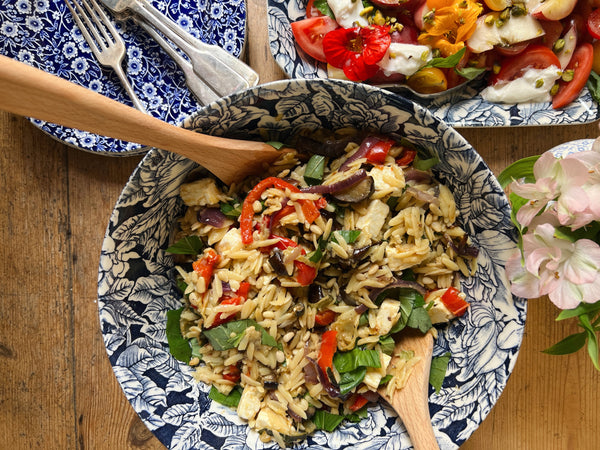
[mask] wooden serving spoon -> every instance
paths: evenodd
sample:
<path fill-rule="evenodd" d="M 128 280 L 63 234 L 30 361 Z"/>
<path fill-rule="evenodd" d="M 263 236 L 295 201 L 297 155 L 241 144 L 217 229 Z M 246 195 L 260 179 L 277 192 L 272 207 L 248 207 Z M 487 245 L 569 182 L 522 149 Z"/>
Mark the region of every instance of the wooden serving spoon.
<path fill-rule="evenodd" d="M 197 162 L 227 184 L 239 180 L 261 168 L 263 164 L 273 161 L 281 152 L 263 142 L 221 138 L 199 133 L 172 125 L 66 80 L 7 57 L 0 55 L 0 109 L 8 112 L 127 141 L 167 150 L 179 154 Z"/>
<path fill-rule="evenodd" d="M 395 347 L 394 354 L 398 353 L 402 350 L 412 350 L 416 356 L 420 358 L 419 362 L 414 366 L 407 383 L 403 389 L 395 390 L 391 396 L 386 395 L 385 386 L 379 389 L 380 396 L 386 400 L 399 415 L 410 437 L 415 450 L 435 450 L 439 449 L 430 418 L 428 402 L 428 394 L 429 378 L 433 348 L 433 337 L 430 332 L 424 334 L 417 330 L 405 330 Z M 395 356 L 390 363 L 394 364 Z"/>

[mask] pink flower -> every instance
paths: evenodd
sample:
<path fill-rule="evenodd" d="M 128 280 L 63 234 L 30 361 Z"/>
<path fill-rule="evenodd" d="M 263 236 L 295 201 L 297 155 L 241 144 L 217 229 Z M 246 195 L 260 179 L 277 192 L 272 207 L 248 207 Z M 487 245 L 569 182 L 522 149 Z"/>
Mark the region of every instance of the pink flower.
<path fill-rule="evenodd" d="M 555 229 L 552 225 L 545 223 L 537 226 L 534 230 L 527 233 L 523 236 L 523 263 L 517 254 L 507 262 L 506 269 L 511 283 L 511 289 L 514 294 L 522 297 L 533 298 L 548 295 L 551 301 L 561 309 L 573 309 L 581 302 L 592 303 L 600 300 L 600 246 L 591 240 L 582 239 L 572 242 L 554 237 Z"/>

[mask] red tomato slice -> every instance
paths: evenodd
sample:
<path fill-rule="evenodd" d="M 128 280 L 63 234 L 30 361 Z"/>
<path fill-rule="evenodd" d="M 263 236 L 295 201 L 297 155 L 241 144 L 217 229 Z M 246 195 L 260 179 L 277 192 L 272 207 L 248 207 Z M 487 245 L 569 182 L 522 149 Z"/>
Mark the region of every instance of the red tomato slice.
<path fill-rule="evenodd" d="M 593 11 L 589 14 L 587 21 L 587 27 L 588 31 L 592 37 L 596 39 L 600 39 L 600 8 L 598 8 Z"/>
<path fill-rule="evenodd" d="M 306 16 L 307 18 L 323 16 L 324 14 L 319 11 L 314 5 L 315 0 L 309 0 L 306 6 Z"/>
<path fill-rule="evenodd" d="M 526 41 L 506 46 L 494 46 L 497 53 L 503 56 L 512 56 L 517 55 L 523 52 L 529 46 L 529 41 Z"/>
<path fill-rule="evenodd" d="M 298 45 L 310 56 L 322 62 L 326 62 L 326 58 L 323 49 L 323 37 L 329 32 L 339 27 L 335 20 L 327 16 L 319 16 L 305 19 L 291 23 L 292 32 Z"/>
<path fill-rule="evenodd" d="M 491 84 L 493 85 L 499 82 L 508 82 L 520 77 L 525 71 L 532 68 L 537 69 L 544 69 L 552 65 L 556 66 L 560 68 L 560 62 L 557 56 L 547 47 L 539 45 L 530 45 L 523 52 L 515 56 L 504 59 L 501 64 L 501 69 L 499 73 L 491 77 Z"/>
<path fill-rule="evenodd" d="M 558 21 L 538 21 L 544 31 L 544 35 L 535 40 L 546 47 L 552 48 L 554 44 L 561 36 L 563 32 L 564 27 L 562 23 Z"/>
<path fill-rule="evenodd" d="M 589 43 L 582 43 L 575 51 L 570 61 L 565 70 L 573 70 L 574 75 L 572 80 L 568 82 L 560 81 L 559 83 L 560 87 L 557 93 L 553 98 L 552 107 L 556 109 L 563 107 L 575 100 L 585 85 L 592 69 L 593 59 L 593 46 Z"/>

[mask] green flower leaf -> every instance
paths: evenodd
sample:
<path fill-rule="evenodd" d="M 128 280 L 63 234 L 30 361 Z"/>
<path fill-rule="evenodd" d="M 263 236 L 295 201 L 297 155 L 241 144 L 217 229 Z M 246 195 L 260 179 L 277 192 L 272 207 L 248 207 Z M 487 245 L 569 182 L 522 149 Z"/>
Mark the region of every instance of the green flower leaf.
<path fill-rule="evenodd" d="M 571 335 L 543 351 L 545 353 L 553 355 L 563 355 L 570 354 L 576 352 L 582 348 L 585 344 L 587 336 L 587 332 L 582 332 Z"/>
<path fill-rule="evenodd" d="M 536 155 L 529 157 L 523 158 L 507 166 L 498 176 L 498 180 L 503 189 L 514 180 L 524 179 L 525 182 L 530 183 L 536 182 L 533 173 L 533 167 L 536 161 L 539 159 L 540 155 Z"/>

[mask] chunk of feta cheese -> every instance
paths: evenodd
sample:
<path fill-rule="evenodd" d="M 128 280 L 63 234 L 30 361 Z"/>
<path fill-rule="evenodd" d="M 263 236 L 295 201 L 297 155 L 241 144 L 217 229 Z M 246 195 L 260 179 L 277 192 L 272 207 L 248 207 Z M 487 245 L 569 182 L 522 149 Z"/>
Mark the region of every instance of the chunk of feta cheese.
<path fill-rule="evenodd" d="M 421 68 L 430 60 L 432 59 L 431 50 L 428 46 L 403 43 L 391 43 L 384 57 L 377 64 L 383 71 L 386 76 L 398 73 L 409 76 L 415 73 Z"/>
<path fill-rule="evenodd" d="M 385 298 L 377 310 L 369 310 L 369 325 L 376 330 L 379 335 L 387 335 L 400 317 L 400 312 L 401 304 L 398 300 L 386 299 Z"/>
<path fill-rule="evenodd" d="M 243 248 L 243 244 L 239 228 L 232 228 L 227 231 L 220 241 L 215 247 L 218 253 L 222 254 L 226 254 L 227 252 L 240 250 Z"/>
<path fill-rule="evenodd" d="M 371 390 L 376 391 L 378 388 L 382 378 L 386 375 L 388 367 L 392 357 L 386 354 L 381 353 L 381 368 L 367 368 L 363 383 L 371 389 Z"/>
<path fill-rule="evenodd" d="M 290 419 L 287 418 L 285 414 L 279 414 L 269 408 L 263 408 L 257 415 L 254 428 L 259 429 L 272 429 L 284 435 L 289 436 L 293 434 L 293 427 Z"/>
<path fill-rule="evenodd" d="M 490 50 L 496 45 L 510 45 L 536 38 L 545 34 L 544 30 L 538 21 L 529 15 L 516 16 L 512 16 L 500 26 L 496 24 L 499 19 L 500 12 L 492 12 L 478 18 L 475 31 L 467 41 L 467 45 L 472 52 L 479 53 Z"/>
<path fill-rule="evenodd" d="M 348 28 L 352 28 L 357 24 L 361 26 L 368 26 L 368 20 L 360 14 L 364 8 L 361 0 L 327 0 L 329 7 L 333 13 L 337 22 L 341 27 Z"/>
<path fill-rule="evenodd" d="M 362 233 L 368 234 L 368 237 L 372 239 L 377 237 L 385 223 L 388 214 L 390 209 L 388 205 L 380 200 L 375 199 L 370 202 L 366 214 L 359 218 L 356 223 L 356 228 L 362 230 Z"/>
<path fill-rule="evenodd" d="M 508 103 L 512 104 L 528 102 L 547 102 L 551 101 L 551 97 L 550 92 L 556 80 L 560 78 L 561 72 L 558 67 L 553 65 L 545 69 L 529 69 L 520 77 L 509 82 L 503 83 L 500 82 L 495 85 L 486 87 L 480 94 L 487 101 L 495 103 Z"/>
<path fill-rule="evenodd" d="M 248 420 L 252 419 L 256 416 L 260 409 L 262 398 L 262 396 L 257 387 L 253 386 L 246 386 L 243 391 L 238 404 L 237 409 L 238 416 L 244 420 Z"/>
<path fill-rule="evenodd" d="M 215 182 L 212 178 L 204 178 L 193 182 L 181 185 L 180 190 L 180 195 L 182 199 L 187 206 L 212 206 L 217 205 L 221 202 L 225 202 L 231 199 L 222 192 L 217 186 Z"/>

